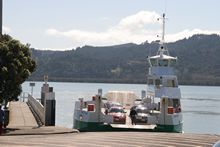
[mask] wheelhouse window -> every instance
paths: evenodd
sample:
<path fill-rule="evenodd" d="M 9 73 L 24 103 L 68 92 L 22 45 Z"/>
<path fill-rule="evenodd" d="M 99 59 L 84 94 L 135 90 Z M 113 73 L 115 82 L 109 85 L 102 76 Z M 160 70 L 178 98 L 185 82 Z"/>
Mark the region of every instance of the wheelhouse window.
<path fill-rule="evenodd" d="M 155 59 L 150 59 L 151 65 L 153 66 L 157 66 L 157 60 Z"/>
<path fill-rule="evenodd" d="M 171 66 L 176 64 L 177 60 L 176 59 L 172 59 L 171 61 L 170 59 L 170 64 Z"/>
<path fill-rule="evenodd" d="M 168 60 L 166 59 L 162 59 L 164 60 L 158 60 L 158 65 L 161 66 L 168 66 Z"/>

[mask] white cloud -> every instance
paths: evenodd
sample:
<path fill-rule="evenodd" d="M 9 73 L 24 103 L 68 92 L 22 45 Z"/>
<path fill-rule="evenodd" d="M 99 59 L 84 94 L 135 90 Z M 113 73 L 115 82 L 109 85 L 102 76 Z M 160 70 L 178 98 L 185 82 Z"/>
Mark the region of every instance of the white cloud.
<path fill-rule="evenodd" d="M 10 33 L 11 31 L 12 30 L 8 27 L 4 26 L 2 28 L 3 33 L 6 34 Z"/>
<path fill-rule="evenodd" d="M 188 38 L 196 34 L 204 34 L 208 35 L 213 34 L 219 34 L 220 36 L 220 31 L 214 31 L 206 30 L 198 29 L 194 29 L 192 30 L 184 30 L 178 33 L 172 34 L 167 34 L 166 37 L 166 41 L 169 42 L 173 42 L 181 39 Z"/>
<path fill-rule="evenodd" d="M 109 28 L 105 31 L 101 32 L 91 31 L 87 31 L 79 30 L 75 29 L 67 31 L 61 31 L 54 29 L 50 29 L 46 30 L 46 34 L 57 37 L 65 37 L 70 38 L 73 42 L 73 46 L 82 46 L 86 44 L 91 45 L 111 45 L 125 43 L 131 42 L 136 43 L 140 43 L 146 40 L 151 40 L 151 41 L 156 39 L 156 35 L 158 32 L 158 30 L 151 31 L 150 29 L 146 29 L 146 26 L 152 24 L 158 23 L 157 19 L 161 16 L 155 12 L 143 11 L 141 11 L 137 13 L 137 14 L 125 17 L 115 26 Z"/>
<path fill-rule="evenodd" d="M 73 48 L 74 47 L 61 48 L 44 48 L 32 47 L 38 50 L 48 50 L 59 51 L 63 51 L 72 50 Z"/>
<path fill-rule="evenodd" d="M 143 11 L 141 11 L 137 13 L 137 14 L 126 17 L 122 19 L 119 23 L 119 27 L 129 29 L 133 28 L 138 29 L 143 29 L 146 24 L 153 24 L 158 23 L 157 19 L 161 16 L 155 12 Z"/>
<path fill-rule="evenodd" d="M 45 31 L 47 32 L 46 33 L 52 36 L 59 36 L 59 32 L 55 29 L 49 29 Z"/>
<path fill-rule="evenodd" d="M 67 31 L 61 31 L 54 29 L 50 29 L 46 30 L 46 34 L 51 36 L 58 37 L 65 37 L 72 40 L 73 44 L 73 47 L 76 47 L 86 45 L 94 45 L 98 46 L 105 45 L 111 45 L 127 43 L 133 42 L 138 44 L 146 41 L 147 40 L 150 42 L 156 40 L 158 40 L 157 35 L 161 33 L 161 28 L 159 25 L 155 28 L 155 24 L 160 24 L 162 23 L 156 20 L 161 17 L 160 16 L 159 14 L 155 12 L 145 11 L 141 11 L 133 15 L 129 16 L 128 16 L 120 20 L 118 24 L 109 28 L 105 31 L 101 32 L 91 31 L 87 31 L 76 29 L 71 30 Z M 195 34 L 211 34 L 215 33 L 220 34 L 220 31 L 211 31 L 198 29 L 194 29 L 192 30 L 185 30 L 178 33 L 172 34 L 167 34 L 165 38 L 166 38 L 166 41 L 171 42 L 175 41 L 180 39 L 187 38 Z"/>

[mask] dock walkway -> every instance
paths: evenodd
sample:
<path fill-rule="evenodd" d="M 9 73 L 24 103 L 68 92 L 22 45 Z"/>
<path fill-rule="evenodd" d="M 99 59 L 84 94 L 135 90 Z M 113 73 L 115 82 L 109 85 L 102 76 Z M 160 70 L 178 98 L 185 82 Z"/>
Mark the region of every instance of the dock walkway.
<path fill-rule="evenodd" d="M 10 102 L 9 108 L 10 112 L 9 117 L 9 125 L 8 125 L 4 135 L 37 135 L 56 134 L 60 134 L 77 132 L 79 131 L 77 130 L 61 127 L 55 126 L 43 126 L 39 127 L 27 103 L 23 102 Z"/>
<path fill-rule="evenodd" d="M 8 127 L 11 128 L 21 128 L 19 127 L 25 128 L 29 128 L 38 127 L 38 125 L 33 115 L 28 106 L 25 102 L 10 102 L 9 108 L 10 112 L 9 119 L 10 120 L 9 123 Z"/>

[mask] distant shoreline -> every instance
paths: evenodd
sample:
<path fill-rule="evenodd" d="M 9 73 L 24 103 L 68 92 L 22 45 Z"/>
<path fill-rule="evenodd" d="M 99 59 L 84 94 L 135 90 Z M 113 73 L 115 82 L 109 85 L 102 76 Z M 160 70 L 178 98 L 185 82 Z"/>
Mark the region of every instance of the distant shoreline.
<path fill-rule="evenodd" d="M 147 80 L 146 79 L 144 80 L 138 79 L 134 80 L 118 79 L 106 79 L 102 78 L 98 79 L 88 78 L 57 78 L 49 77 L 49 81 L 52 82 L 63 82 L 72 83 L 70 82 L 79 83 L 104 83 L 121 84 L 147 84 Z M 199 86 L 220 86 L 220 83 L 218 82 L 210 82 L 210 83 L 206 81 L 198 81 L 200 82 L 192 81 L 181 81 L 180 80 L 179 85 Z M 27 80 L 28 82 L 35 81 L 39 82 L 43 82 L 43 79 L 41 78 L 31 78 Z"/>

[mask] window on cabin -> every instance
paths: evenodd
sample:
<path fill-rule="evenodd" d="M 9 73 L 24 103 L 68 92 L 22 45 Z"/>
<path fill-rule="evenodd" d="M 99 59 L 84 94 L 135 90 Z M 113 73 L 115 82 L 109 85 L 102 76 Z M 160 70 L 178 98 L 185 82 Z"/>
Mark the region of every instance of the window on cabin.
<path fill-rule="evenodd" d="M 181 112 L 181 108 L 180 101 L 179 99 L 172 99 L 168 98 L 167 101 L 168 99 L 168 113 L 171 114 L 176 113 L 180 113 Z"/>
<path fill-rule="evenodd" d="M 175 113 L 177 113 L 181 112 L 181 110 L 180 99 L 173 99 L 173 108 L 175 109 Z"/>
<path fill-rule="evenodd" d="M 167 82 L 167 87 L 176 87 L 175 80 L 168 79 Z"/>
<path fill-rule="evenodd" d="M 176 59 L 171 59 L 170 61 L 170 65 L 175 65 L 177 61 Z"/>
<path fill-rule="evenodd" d="M 160 88 L 161 82 L 161 80 L 160 79 L 156 79 L 155 82 L 156 87 L 159 88 Z"/>
<path fill-rule="evenodd" d="M 157 64 L 157 63 L 156 59 L 150 59 L 151 64 L 152 66 L 156 66 Z"/>
<path fill-rule="evenodd" d="M 162 59 L 164 60 L 158 60 L 158 65 L 161 66 L 168 66 L 168 60 L 166 59 Z"/>
<path fill-rule="evenodd" d="M 169 98 L 168 99 L 168 107 L 173 107 L 173 100 Z"/>
<path fill-rule="evenodd" d="M 152 79 L 148 79 L 148 84 L 150 85 L 154 85 L 154 80 Z"/>

